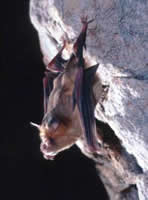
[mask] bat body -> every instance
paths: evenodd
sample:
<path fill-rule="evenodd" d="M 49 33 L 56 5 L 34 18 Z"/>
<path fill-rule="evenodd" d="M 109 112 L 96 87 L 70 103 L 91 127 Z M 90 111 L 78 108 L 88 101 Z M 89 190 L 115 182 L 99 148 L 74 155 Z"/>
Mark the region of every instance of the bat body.
<path fill-rule="evenodd" d="M 83 57 L 83 48 L 86 47 L 86 35 L 88 24 L 92 21 L 87 21 L 87 18 L 83 18 L 82 21 L 83 25 L 82 30 L 80 34 L 73 47 L 73 52 L 69 60 L 65 61 L 62 57 L 62 52 L 65 46 L 65 40 L 63 46 L 59 53 L 54 57 L 52 61 L 48 64 L 47 69 L 51 71 L 46 73 L 44 80 L 43 78 L 44 94 L 44 116 L 42 122 L 38 127 L 40 131 L 41 145 L 41 150 L 43 154 L 46 159 L 53 159 L 56 154 L 65 149 L 73 145 L 82 135 L 85 137 L 88 147 L 89 151 L 96 152 L 97 150 L 96 128 L 94 116 L 94 112 L 95 104 L 93 100 L 93 94 L 92 90 L 94 77 L 98 66 L 98 64 L 94 66 L 87 69 L 85 65 L 85 60 Z"/>

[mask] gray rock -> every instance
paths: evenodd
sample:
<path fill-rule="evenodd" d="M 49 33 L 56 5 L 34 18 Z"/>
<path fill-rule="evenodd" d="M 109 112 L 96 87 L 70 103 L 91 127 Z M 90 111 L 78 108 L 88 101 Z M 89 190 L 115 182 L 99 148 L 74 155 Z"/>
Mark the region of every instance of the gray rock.
<path fill-rule="evenodd" d="M 78 141 L 77 144 L 85 154 L 95 160 L 99 174 L 106 187 L 111 199 L 148 200 L 148 146 L 148 56 L 148 0 L 137 0 L 133 1 L 129 0 L 91 0 L 77 0 L 73 1 L 65 0 L 30 0 L 30 15 L 31 21 L 38 32 L 40 43 L 41 51 L 43 55 L 45 63 L 49 62 L 57 53 L 63 42 L 63 38 L 72 43 L 76 38 L 80 32 L 81 28 L 81 17 L 86 16 L 90 19 L 95 18 L 94 22 L 90 24 L 88 31 L 87 42 L 87 50 L 84 55 L 90 64 L 101 63 L 97 73 L 103 85 L 108 85 L 109 89 L 106 98 L 101 102 L 99 101 L 96 107 L 95 115 L 97 119 L 106 123 L 110 126 L 114 133 L 121 142 L 120 149 L 120 159 L 116 159 L 116 155 L 110 154 L 110 158 L 102 154 L 96 156 L 87 154 L 84 147 L 83 140 Z M 68 57 L 70 50 L 68 49 L 64 51 L 64 57 Z M 97 163 L 103 161 L 103 165 Z M 97 96 L 97 86 L 95 92 Z M 104 109 L 101 109 L 102 105 Z M 105 147 L 104 151 L 107 151 Z"/>

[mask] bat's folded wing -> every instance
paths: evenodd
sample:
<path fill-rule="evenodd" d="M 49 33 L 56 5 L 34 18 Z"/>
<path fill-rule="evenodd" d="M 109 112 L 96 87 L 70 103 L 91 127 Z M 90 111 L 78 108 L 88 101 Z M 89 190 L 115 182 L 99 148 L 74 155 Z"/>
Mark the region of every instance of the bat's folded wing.
<path fill-rule="evenodd" d="M 83 128 L 86 140 L 89 147 L 92 151 L 96 151 L 96 136 L 95 138 L 96 132 L 96 127 L 94 115 L 94 111 L 95 107 L 93 99 L 93 88 L 92 90 L 93 85 L 94 77 L 96 73 L 97 67 L 98 69 L 98 64 L 96 65 L 91 67 L 85 70 L 81 71 L 80 71 L 79 75 L 76 80 L 74 92 L 74 98 L 79 110 L 80 114 L 81 123 Z"/>

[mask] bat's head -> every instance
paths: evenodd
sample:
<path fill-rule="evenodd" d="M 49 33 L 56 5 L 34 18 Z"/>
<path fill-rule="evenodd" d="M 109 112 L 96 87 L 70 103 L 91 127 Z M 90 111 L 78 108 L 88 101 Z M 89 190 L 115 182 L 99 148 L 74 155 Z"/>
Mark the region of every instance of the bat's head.
<path fill-rule="evenodd" d="M 36 125 L 32 123 L 32 125 L 36 126 L 39 130 L 39 134 L 41 141 L 40 149 L 43 154 L 44 158 L 49 160 L 53 160 L 56 155 L 60 152 L 70 147 L 75 143 L 79 136 L 78 134 L 80 134 L 80 130 L 78 133 L 75 133 L 76 129 L 74 126 L 75 126 L 75 122 L 73 122 L 68 119 L 61 119 L 49 113 L 50 114 L 45 115 L 41 124 L 42 125 Z"/>

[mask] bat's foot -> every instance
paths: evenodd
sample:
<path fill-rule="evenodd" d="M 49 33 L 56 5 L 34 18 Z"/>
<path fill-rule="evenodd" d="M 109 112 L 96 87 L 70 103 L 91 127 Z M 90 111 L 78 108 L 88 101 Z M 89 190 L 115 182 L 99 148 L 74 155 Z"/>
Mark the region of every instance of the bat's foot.
<path fill-rule="evenodd" d="M 88 20 L 88 16 L 85 16 L 81 17 L 81 22 L 82 24 L 87 25 L 92 22 L 94 21 L 94 19 Z"/>

